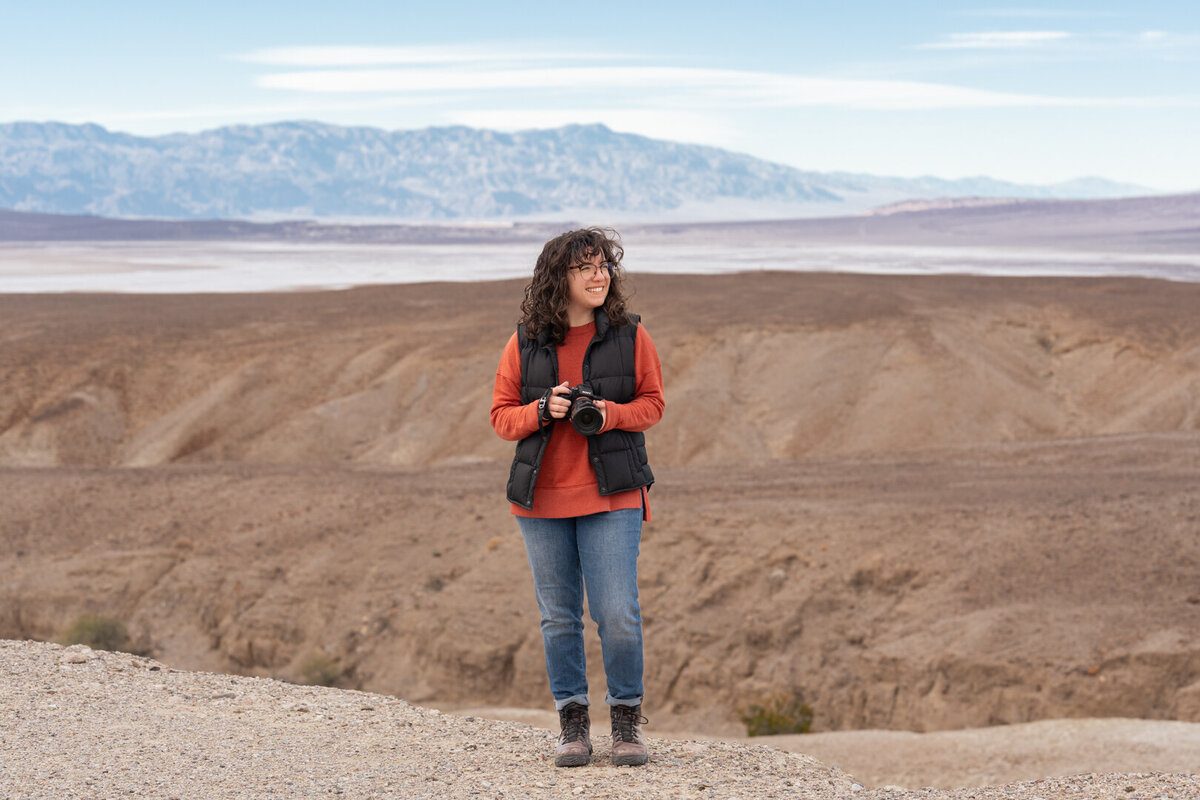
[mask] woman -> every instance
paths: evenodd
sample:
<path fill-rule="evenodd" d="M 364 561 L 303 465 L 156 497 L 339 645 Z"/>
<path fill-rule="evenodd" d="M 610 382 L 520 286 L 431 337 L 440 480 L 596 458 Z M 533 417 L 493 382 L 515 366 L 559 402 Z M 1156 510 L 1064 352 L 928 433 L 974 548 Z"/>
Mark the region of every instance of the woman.
<path fill-rule="evenodd" d="M 497 372 L 491 416 L 492 426 L 502 438 L 518 442 L 508 484 L 508 497 L 522 532 L 534 579 L 550 686 L 562 726 L 554 757 L 556 766 L 587 765 L 592 754 L 582 619 L 583 591 L 600 634 L 612 728 L 612 762 L 617 765 L 643 765 L 649 757 L 642 733 L 642 631 L 636 579 L 642 521 L 651 519 L 646 494 L 653 481 L 641 433 L 660 420 L 664 406 L 661 368 L 654 345 L 636 316 L 627 312 L 620 263 L 624 253 L 615 232 L 594 228 L 566 232 L 545 244 L 525 292 L 520 323 L 504 349 Z M 584 424 L 590 413 L 599 427 L 594 433 Z"/>

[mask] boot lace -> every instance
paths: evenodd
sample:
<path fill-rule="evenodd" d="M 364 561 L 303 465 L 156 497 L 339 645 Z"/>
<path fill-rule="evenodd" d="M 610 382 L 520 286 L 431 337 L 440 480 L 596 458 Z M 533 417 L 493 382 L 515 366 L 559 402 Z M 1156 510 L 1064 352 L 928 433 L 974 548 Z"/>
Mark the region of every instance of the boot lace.
<path fill-rule="evenodd" d="M 580 704 L 572 703 L 560 710 L 560 721 L 561 727 L 560 742 L 565 743 L 574 742 L 582 740 L 589 725 L 588 711 L 587 707 Z"/>
<path fill-rule="evenodd" d="M 640 706 L 613 706 L 612 719 L 614 733 L 621 742 L 636 742 L 635 726 L 639 724 L 648 724 L 648 720 L 640 714 Z"/>

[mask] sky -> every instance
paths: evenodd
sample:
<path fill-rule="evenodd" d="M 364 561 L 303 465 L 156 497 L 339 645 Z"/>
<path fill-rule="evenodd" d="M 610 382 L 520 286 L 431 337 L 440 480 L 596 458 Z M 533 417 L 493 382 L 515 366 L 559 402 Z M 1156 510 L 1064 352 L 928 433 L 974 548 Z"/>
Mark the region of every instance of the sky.
<path fill-rule="evenodd" d="M 883 2 L 558 2 L 272 2 L 0 2 L 0 121 L 94 122 L 112 130 L 147 135 L 299 119 L 394 130 L 461 124 L 507 131 L 600 121 L 617 131 L 724 148 L 808 170 L 951 178 L 980 176 L 1042 185 L 1092 175 L 1163 191 L 1200 191 L 1200 2 L 1052 2 L 1046 6 L 906 0 Z"/>

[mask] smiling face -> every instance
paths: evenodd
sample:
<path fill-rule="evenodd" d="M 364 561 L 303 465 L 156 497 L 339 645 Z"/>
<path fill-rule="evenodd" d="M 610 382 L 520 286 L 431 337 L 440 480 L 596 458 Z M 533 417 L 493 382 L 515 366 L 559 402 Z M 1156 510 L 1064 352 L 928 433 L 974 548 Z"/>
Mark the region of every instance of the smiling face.
<path fill-rule="evenodd" d="M 624 253 L 618 233 L 610 229 L 593 227 L 565 232 L 547 241 L 537 259 L 532 278 L 526 287 L 520 323 L 530 337 L 545 335 L 555 344 L 561 344 L 572 327 L 582 326 L 594 321 L 597 309 L 603 309 L 610 323 L 619 326 L 629 322 L 623 285 L 624 275 L 621 264 Z M 604 263 L 609 269 L 599 268 Z"/>
<path fill-rule="evenodd" d="M 572 328 L 593 321 L 595 309 L 603 306 L 608 294 L 610 283 L 610 275 L 607 269 L 600 267 L 604 262 L 603 253 L 598 250 L 591 252 L 584 260 L 568 268 L 568 317 Z"/>

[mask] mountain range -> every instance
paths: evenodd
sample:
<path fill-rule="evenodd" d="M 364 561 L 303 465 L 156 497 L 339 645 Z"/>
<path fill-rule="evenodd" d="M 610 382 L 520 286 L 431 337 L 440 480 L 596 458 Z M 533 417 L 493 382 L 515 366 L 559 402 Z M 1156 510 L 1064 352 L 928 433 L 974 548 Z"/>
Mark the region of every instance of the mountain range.
<path fill-rule="evenodd" d="M 630 219 L 732 219 L 840 215 L 906 199 L 957 197 L 1090 198 L 1153 194 L 1151 189 L 1091 177 L 1047 186 L 1013 184 L 984 177 L 953 180 L 925 177 L 911 179 L 847 173 L 806 171 L 724 150 L 615 132 L 598 124 L 506 133 L 460 126 L 391 131 L 296 121 L 148 137 L 110 131 L 96 124 L 16 122 L 0 125 L 0 208 L 51 213 L 180 219 L 230 218 L 266 220 L 295 218 L 425 220 L 595 217 L 599 214 Z"/>

